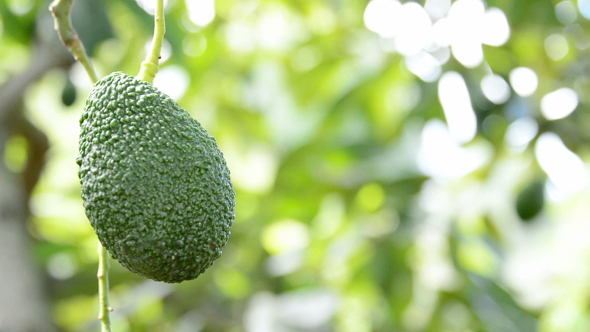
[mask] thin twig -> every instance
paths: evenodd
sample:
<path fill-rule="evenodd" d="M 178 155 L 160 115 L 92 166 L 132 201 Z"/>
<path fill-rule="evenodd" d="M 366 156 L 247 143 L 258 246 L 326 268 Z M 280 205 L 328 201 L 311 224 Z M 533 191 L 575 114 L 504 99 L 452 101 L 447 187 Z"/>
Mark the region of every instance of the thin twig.
<path fill-rule="evenodd" d="M 97 275 L 99 288 L 99 302 L 100 306 L 98 319 L 100 320 L 101 324 L 101 332 L 111 332 L 110 312 L 112 309 L 109 305 L 109 285 L 108 272 L 110 267 L 108 254 L 106 249 L 101 245 L 100 240 L 98 243 L 99 262 L 99 266 Z"/>
<path fill-rule="evenodd" d="M 50 4 L 49 9 L 54 17 L 54 25 L 55 29 L 58 33 L 60 39 L 64 45 L 68 48 L 69 52 L 73 55 L 74 59 L 82 64 L 92 82 L 95 83 L 98 81 L 98 77 L 87 55 L 84 47 L 72 25 L 70 15 L 71 10 L 74 0 L 55 0 Z"/>
<path fill-rule="evenodd" d="M 54 26 L 62 42 L 73 56 L 75 60 L 81 63 L 85 69 L 92 83 L 98 82 L 98 77 L 88 57 L 84 47 L 72 25 L 70 16 L 73 0 L 55 0 L 50 4 L 49 9 L 54 17 Z M 101 323 L 101 332 L 111 332 L 110 312 L 112 309 L 109 305 L 109 282 L 108 278 L 109 262 L 108 254 L 106 250 L 99 241 L 98 245 L 99 261 L 99 266 L 97 274 L 98 281 L 100 309 L 98 318 Z"/>
<path fill-rule="evenodd" d="M 163 40 L 165 33 L 165 24 L 163 0 L 157 0 L 156 11 L 154 17 L 154 33 L 152 43 L 152 48 L 141 65 L 139 73 L 136 77 L 140 80 L 152 83 L 159 69 L 159 62 Z"/>

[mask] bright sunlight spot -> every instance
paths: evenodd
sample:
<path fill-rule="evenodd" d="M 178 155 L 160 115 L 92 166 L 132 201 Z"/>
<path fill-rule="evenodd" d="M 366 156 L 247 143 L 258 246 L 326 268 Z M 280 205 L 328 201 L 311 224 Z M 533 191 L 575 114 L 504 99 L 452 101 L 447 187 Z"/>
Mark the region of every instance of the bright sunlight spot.
<path fill-rule="evenodd" d="M 567 148 L 559 136 L 554 133 L 548 132 L 543 134 L 539 137 L 535 146 L 535 155 L 541 167 L 547 174 L 555 186 L 565 192 L 576 192 L 585 187 L 587 180 L 587 173 L 583 161 L 574 153 Z"/>
<path fill-rule="evenodd" d="M 236 21 L 238 22 L 228 23 L 225 31 L 228 44 L 231 49 L 237 52 L 247 52 L 252 50 L 256 46 L 255 33 L 254 28 L 250 25 L 244 22 Z"/>
<path fill-rule="evenodd" d="M 190 20 L 195 24 L 199 26 L 205 26 L 212 22 L 215 17 L 215 0 L 185 0 L 185 2 L 188 12 Z"/>
<path fill-rule="evenodd" d="M 544 96 L 541 101 L 541 111 L 544 117 L 549 120 L 555 120 L 567 117 L 569 115 L 575 110 L 578 104 L 578 96 L 576 92 L 569 88 L 561 88 Z"/>
<path fill-rule="evenodd" d="M 291 219 L 285 219 L 270 224 L 264 231 L 262 235 L 262 243 L 266 251 L 273 255 L 280 254 L 296 250 L 304 249 L 309 244 L 309 231 L 307 225 L 306 225 L 299 221 Z"/>
<path fill-rule="evenodd" d="M 546 38 L 544 44 L 547 55 L 553 60 L 556 61 L 563 59 L 569 51 L 569 47 L 568 43 L 566 39 L 563 35 L 559 34 L 552 34 Z"/>
<path fill-rule="evenodd" d="M 447 72 L 441 78 L 438 85 L 438 96 L 443 108 L 448 125 L 450 134 L 458 143 L 468 143 L 474 138 L 477 128 L 477 123 L 475 114 L 471 104 L 470 95 L 463 77 L 458 72 Z"/>
<path fill-rule="evenodd" d="M 536 121 L 532 118 L 528 117 L 524 117 L 518 119 L 509 125 L 505 136 L 505 140 L 508 145 L 514 150 L 519 152 L 524 150 L 533 138 L 537 135 L 538 129 L 538 125 Z"/>
<path fill-rule="evenodd" d="M 590 20 L 590 0 L 578 0 L 578 9 L 580 12 L 585 18 Z"/>
<path fill-rule="evenodd" d="M 451 0 L 426 0 L 424 7 L 429 16 L 434 20 L 437 20 L 445 16 L 450 8 L 451 4 Z"/>
<path fill-rule="evenodd" d="M 373 0 L 368 3 L 364 13 L 364 20 L 367 28 L 385 38 L 390 38 L 395 36 L 400 25 L 399 20 L 401 8 L 401 4 L 395 0 Z"/>
<path fill-rule="evenodd" d="M 19 16 L 23 16 L 28 13 L 33 9 L 34 1 L 30 0 L 10 1 L 11 0 L 7 1 L 8 9 L 13 13 Z"/>
<path fill-rule="evenodd" d="M 421 144 L 418 156 L 418 165 L 423 172 L 433 177 L 448 178 L 460 177 L 473 171 L 485 163 L 488 157 L 487 152 L 479 147 L 468 148 L 464 148 L 460 146 L 452 135 L 448 127 L 441 120 L 430 120 L 424 127 L 421 137 Z"/>
<path fill-rule="evenodd" d="M 71 278 L 75 273 L 77 269 L 76 264 L 74 260 L 71 256 L 65 253 L 58 253 L 50 257 L 47 263 L 47 270 L 50 275 L 56 279 L 63 280 Z"/>
<path fill-rule="evenodd" d="M 510 73 L 510 83 L 515 92 L 522 97 L 526 97 L 532 95 L 536 91 L 538 84 L 538 78 L 536 73 L 532 69 L 524 67 L 519 67 L 514 69 Z"/>
<path fill-rule="evenodd" d="M 574 23 L 577 17 L 576 6 L 570 1 L 563 1 L 555 5 L 555 14 L 557 18 L 562 24 L 567 25 Z"/>
<path fill-rule="evenodd" d="M 446 18 L 442 18 L 434 23 L 433 28 L 433 38 L 435 43 L 441 47 L 450 46 L 452 42 L 452 28 L 451 21 Z"/>
<path fill-rule="evenodd" d="M 299 17 L 290 12 L 287 7 L 276 4 L 271 6 L 266 6 L 259 16 L 255 28 L 255 35 L 258 45 L 265 49 L 273 51 L 283 51 L 293 47 L 297 41 L 302 40 L 306 31 Z"/>
<path fill-rule="evenodd" d="M 396 0 L 373 0 L 368 3 L 364 13 L 364 21 L 367 28 L 385 38 L 393 38 L 394 49 L 405 56 L 414 56 L 424 50 L 432 51 L 441 47 L 451 46 L 454 57 L 466 67 L 475 67 L 483 61 L 483 53 L 482 44 L 494 46 L 500 46 L 506 43 L 510 36 L 510 28 L 504 12 L 497 8 L 491 8 L 486 11 L 484 4 L 479 0 L 457 0 L 452 5 L 450 0 L 428 0 L 423 8 L 416 2 L 407 2 L 403 4 Z M 438 70 L 426 55 L 422 54 L 418 57 L 408 61 L 408 68 L 415 74 L 423 80 L 429 82 L 436 80 Z"/>
<path fill-rule="evenodd" d="M 412 55 L 417 53 L 432 43 L 432 22 L 423 7 L 414 2 L 407 2 L 401 7 L 401 11 L 399 19 L 399 25 L 401 28 L 396 35 L 395 46 L 398 52 L 406 56 Z"/>
<path fill-rule="evenodd" d="M 427 52 L 420 52 L 420 53 L 410 56 L 405 59 L 405 63 L 408 69 L 411 72 L 421 79 L 426 82 L 433 82 L 437 80 L 440 76 L 442 71 L 441 65 L 437 59 L 431 54 Z"/>
<path fill-rule="evenodd" d="M 510 95 L 510 88 L 508 84 L 501 76 L 493 74 L 494 75 L 489 75 L 483 78 L 481 82 L 481 86 L 483 93 L 487 99 L 491 101 L 496 104 L 503 104 L 509 99 Z"/>
<path fill-rule="evenodd" d="M 510 36 L 510 28 L 506 17 L 503 11 L 497 8 L 490 8 L 485 14 L 483 18 L 482 27 L 482 43 L 492 46 L 501 46 L 507 42 Z"/>
<path fill-rule="evenodd" d="M 162 46 L 160 54 L 160 57 L 159 61 L 160 65 L 167 61 L 170 57 L 172 52 L 172 48 L 169 42 L 165 39 L 163 39 Z M 150 38 L 146 43 L 144 47 L 144 51 L 147 55 L 150 51 L 151 53 L 152 45 L 152 39 Z"/>
<path fill-rule="evenodd" d="M 278 165 L 278 161 L 272 150 L 263 146 L 254 146 L 247 149 L 237 149 L 234 145 L 229 145 L 224 148 L 224 154 L 232 173 L 232 177 L 236 187 L 257 193 L 265 193 L 271 190 L 275 180 Z"/>
<path fill-rule="evenodd" d="M 364 15 L 365 24 L 368 29 L 379 34 L 382 38 L 395 38 L 395 49 L 400 53 L 406 56 L 416 54 L 432 43 L 432 23 L 430 18 L 422 6 L 414 2 L 409 2 L 402 5 L 397 0 L 372 0 L 367 6 Z"/>
<path fill-rule="evenodd" d="M 190 82 L 190 78 L 186 72 L 182 67 L 174 65 L 176 66 L 168 66 L 163 68 L 159 70 L 158 74 L 154 80 L 154 85 L 165 94 L 169 95 L 172 99 L 177 100 L 181 98 L 184 94 Z"/>
<path fill-rule="evenodd" d="M 482 2 L 478 0 L 459 0 L 454 2 L 449 11 L 448 16 L 451 27 L 451 44 L 453 54 L 457 60 L 467 67 L 474 67 L 480 64 L 483 59 L 483 52 L 481 42 L 481 30 L 477 27 L 483 22 L 484 10 L 484 6 Z"/>
<path fill-rule="evenodd" d="M 136 0 L 136 1 L 140 7 L 142 7 L 145 11 L 151 15 L 155 15 L 156 1 L 150 0 Z M 166 0 L 164 0 L 164 8 L 166 8 L 168 1 Z"/>
<path fill-rule="evenodd" d="M 480 64 L 483 60 L 482 42 L 492 46 L 501 46 L 507 41 L 510 35 L 510 29 L 505 15 L 500 9 L 492 8 L 486 12 L 484 5 L 480 0 L 459 0 L 454 2 L 450 9 L 447 17 L 449 22 L 438 27 L 444 29 L 436 34 L 440 37 L 449 33 L 450 43 L 452 47 L 453 54 L 457 60 L 467 67 L 474 67 Z"/>

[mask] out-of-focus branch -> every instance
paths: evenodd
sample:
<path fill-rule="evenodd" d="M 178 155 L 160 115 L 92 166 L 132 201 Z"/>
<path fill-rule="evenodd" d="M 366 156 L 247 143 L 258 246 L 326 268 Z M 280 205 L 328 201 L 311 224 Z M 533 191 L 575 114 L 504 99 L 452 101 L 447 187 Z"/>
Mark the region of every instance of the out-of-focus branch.
<path fill-rule="evenodd" d="M 10 135 L 19 134 L 26 138 L 28 149 L 27 162 L 21 174 L 25 197 L 24 198 L 25 202 L 29 199 L 32 191 L 40 177 L 42 169 L 45 165 L 45 157 L 49 147 L 49 142 L 47 136 L 25 117 L 24 112 L 24 105 L 22 98 L 16 101 L 16 106 L 8 110 L 7 116 L 5 121 Z M 23 204 L 23 206 L 28 207 L 28 204 Z"/>
<path fill-rule="evenodd" d="M 98 77 L 88 57 L 84 47 L 72 25 L 70 16 L 71 8 L 73 4 L 73 0 L 55 0 L 50 4 L 49 9 L 54 17 L 55 26 L 54 26 L 63 44 L 68 48 L 69 52 L 73 55 L 75 60 L 81 63 L 85 69 L 93 84 L 98 81 Z"/>

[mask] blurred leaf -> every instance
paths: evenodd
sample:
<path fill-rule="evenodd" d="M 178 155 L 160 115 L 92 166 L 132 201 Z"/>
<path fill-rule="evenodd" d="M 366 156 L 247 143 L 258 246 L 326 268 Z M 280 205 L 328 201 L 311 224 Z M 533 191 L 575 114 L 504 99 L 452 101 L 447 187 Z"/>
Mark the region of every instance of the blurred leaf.
<path fill-rule="evenodd" d="M 472 288 L 472 292 L 470 298 L 470 302 L 475 312 L 482 321 L 488 332 L 532 332 L 537 331 L 536 320 L 533 316 L 520 308 L 520 307 L 507 292 L 491 280 L 470 273 L 468 282 Z"/>
<path fill-rule="evenodd" d="M 35 22 L 37 10 L 43 2 L 43 1 L 36 0 L 33 8 L 25 13 L 20 15 L 13 12 L 8 6 L 8 2 L 4 1 L 0 1 L 0 14 L 1 22 L 4 27 L 3 31 L 1 31 L 7 35 L 9 39 L 16 41 L 21 44 L 28 44 L 32 42 L 34 34 Z"/>

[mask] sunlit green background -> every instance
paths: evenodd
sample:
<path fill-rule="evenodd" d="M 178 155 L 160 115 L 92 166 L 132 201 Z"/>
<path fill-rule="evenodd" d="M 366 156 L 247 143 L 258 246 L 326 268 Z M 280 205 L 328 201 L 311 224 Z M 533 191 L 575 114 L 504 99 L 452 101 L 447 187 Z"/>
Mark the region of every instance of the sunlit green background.
<path fill-rule="evenodd" d="M 114 331 L 349 332 L 392 331 L 586 332 L 590 330 L 590 109 L 590 1 L 429 0 L 423 1 L 371 0 L 172 0 L 167 2 L 167 32 L 160 72 L 154 84 L 177 101 L 216 138 L 228 162 L 237 194 L 236 222 L 222 257 L 199 279 L 174 285 L 153 282 L 133 274 L 111 260 L 111 305 Z M 46 135 L 50 143 L 41 176 L 31 194 L 26 219 L 31 261 L 37 269 L 46 310 L 59 331 L 98 331 L 97 262 L 97 240 L 83 210 L 77 174 L 78 120 L 91 84 L 80 65 L 50 68 L 21 92 L 25 117 Z M 101 77 L 116 70 L 135 75 L 151 41 L 152 0 L 76 0 L 73 20 Z M 57 44 L 45 0 L 0 0 L 0 90 L 32 66 L 41 39 Z M 1 191 L 10 196 L 7 176 L 17 177 L 25 171 L 33 145 L 25 136 L 11 131 L 9 118 L 3 120 Z M 0 264 L 0 281 L 14 264 Z M 14 332 L 6 327 L 0 318 L 0 331 Z"/>

